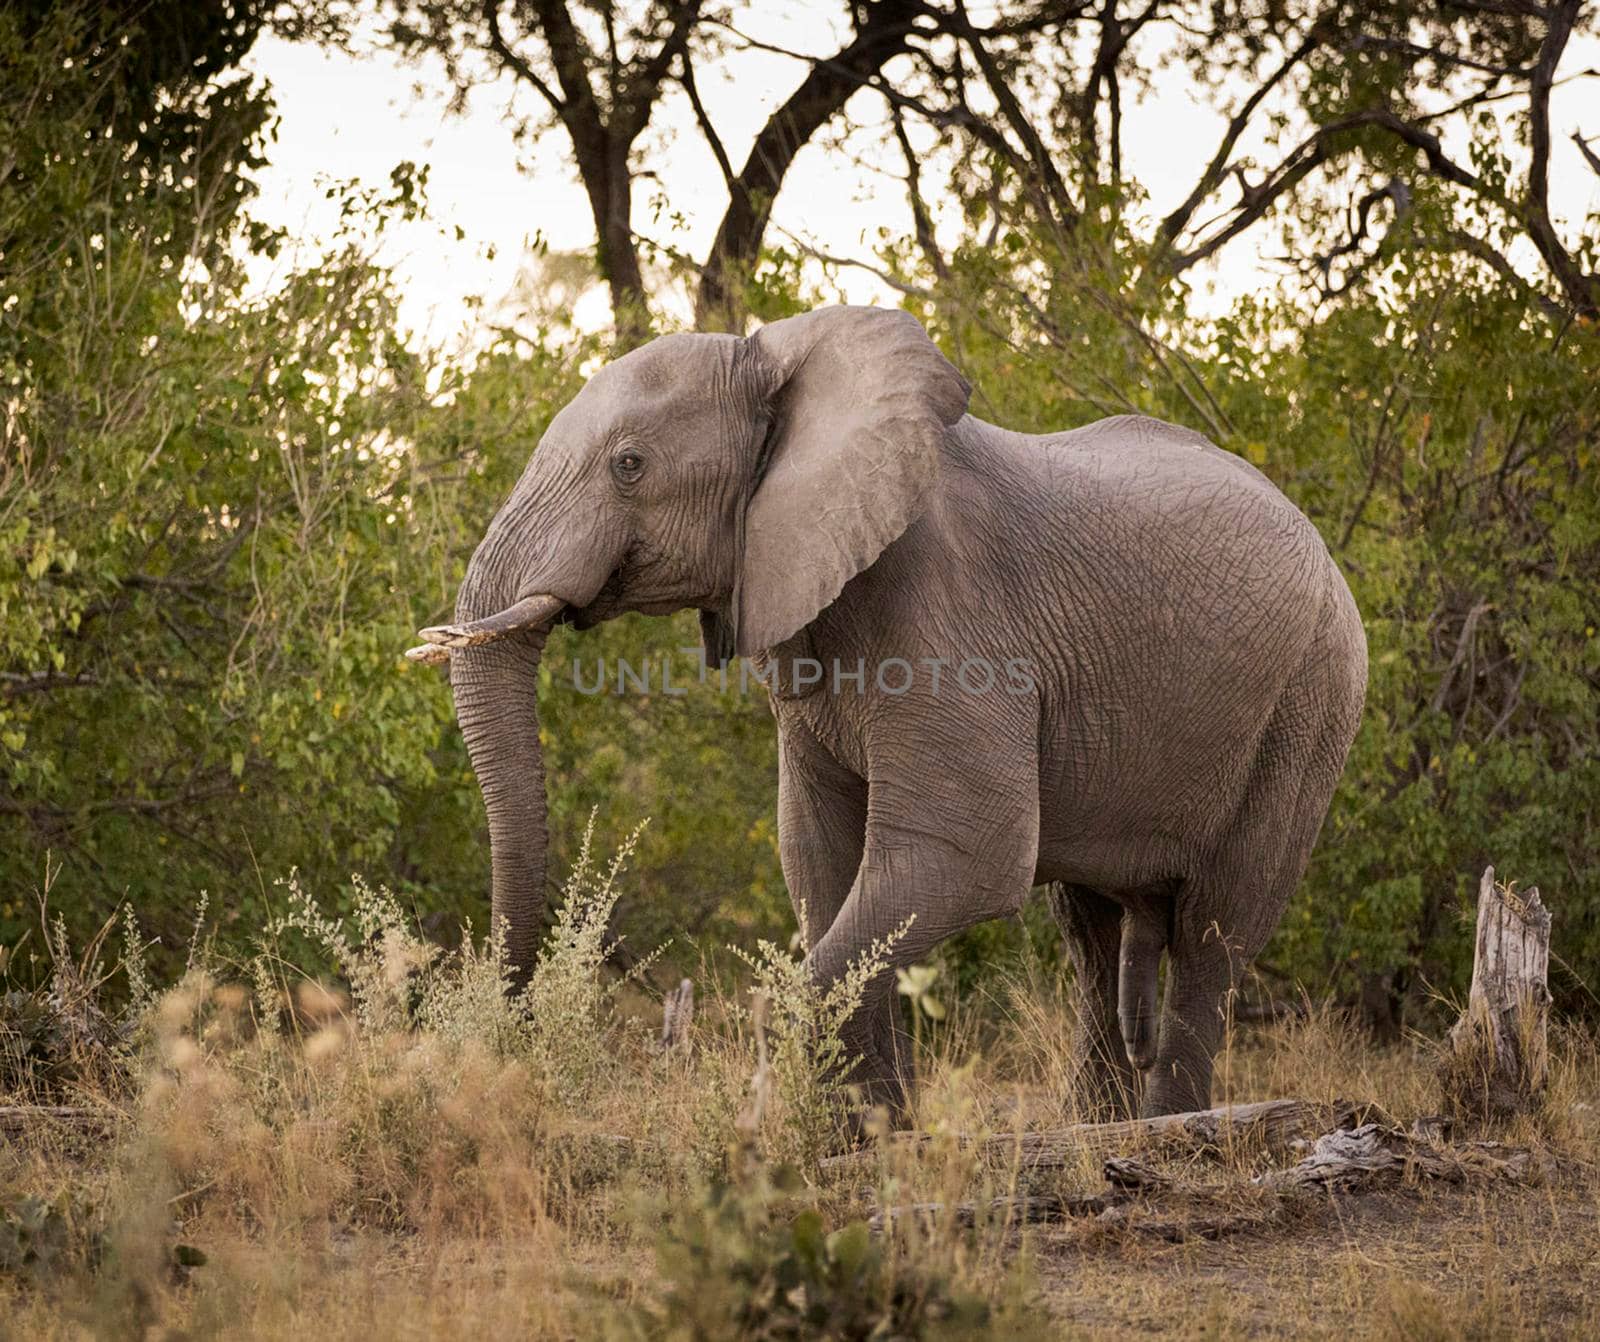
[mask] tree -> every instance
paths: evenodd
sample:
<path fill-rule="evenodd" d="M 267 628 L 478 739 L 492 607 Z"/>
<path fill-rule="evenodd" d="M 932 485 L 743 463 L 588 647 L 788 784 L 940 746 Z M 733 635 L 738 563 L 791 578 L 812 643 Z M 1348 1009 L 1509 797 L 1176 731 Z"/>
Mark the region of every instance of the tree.
<path fill-rule="evenodd" d="M 0 313 L 0 926 L 13 935 L 29 916 L 22 893 L 64 862 L 76 919 L 133 895 L 157 931 L 171 929 L 202 886 L 227 895 L 236 918 L 255 852 L 276 872 L 303 858 L 311 869 L 343 871 L 352 855 L 389 856 L 406 799 L 435 775 L 431 749 L 449 716 L 445 687 L 396 676 L 393 648 L 418 613 L 442 600 L 450 557 L 407 538 L 438 523 L 428 482 L 439 466 L 396 444 L 423 397 L 417 360 L 396 337 L 388 278 L 365 260 L 363 236 L 416 201 L 417 175 L 400 169 L 389 192 L 346 199 L 347 236 L 324 264 L 291 271 L 279 292 L 250 298 L 242 258 L 283 241 L 238 216 L 237 170 L 257 148 L 231 119 L 250 100 L 226 103 L 224 128 L 205 119 L 216 90 L 178 73 L 155 101 L 155 117 L 184 114 L 196 133 L 166 142 L 110 115 L 124 107 L 107 89 L 144 87 L 122 64 L 138 44 L 111 46 L 76 10 L 24 27 L 0 13 L 0 119 L 10 130 L 0 168 L 0 234 L 6 254 Z"/>
<path fill-rule="evenodd" d="M 742 283 L 758 256 L 774 201 L 797 154 L 890 60 L 906 51 L 919 19 L 926 23 L 928 8 L 915 0 L 874 0 L 849 4 L 852 36 L 829 58 L 812 62 L 800 84 L 769 117 L 741 166 L 736 168 L 698 93 L 695 65 L 728 41 L 728 22 L 701 0 L 653 0 L 632 6 L 547 0 L 509 6 L 490 0 L 475 4 L 404 0 L 393 7 L 392 37 L 402 51 L 440 53 L 459 87 L 471 85 L 476 60 L 530 88 L 566 135 L 594 217 L 597 267 L 609 289 L 619 343 L 634 344 L 648 331 L 648 302 L 631 211 L 636 146 L 672 84 L 681 87 L 725 179 L 730 199 L 697 284 L 696 324 L 703 329 L 734 328 L 743 321 Z M 523 128 L 537 134 L 539 123 L 528 121 Z"/>
<path fill-rule="evenodd" d="M 1508 277 L 1519 274 L 1511 256 L 1518 237 L 1533 245 L 1543 276 L 1530 282 L 1542 299 L 1581 317 L 1600 316 L 1600 285 L 1592 245 L 1563 238 L 1550 216 L 1551 94 L 1573 35 L 1596 30 L 1596 16 L 1578 0 L 1353 4 L 1327 0 L 1289 9 L 1278 0 L 1161 0 L 1130 8 L 1116 1 L 1063 7 L 1046 15 L 1059 34 L 1052 47 L 1021 40 L 1003 26 L 980 31 L 968 19 L 960 0 L 936 24 L 937 40 L 913 45 L 921 77 L 880 89 L 902 117 L 917 116 L 958 150 L 970 190 L 998 202 L 1012 194 L 1058 251 L 1101 257 L 1111 242 L 1080 225 L 1121 219 L 1136 183 L 1128 175 L 1121 132 L 1123 91 L 1161 63 L 1182 62 L 1228 117 L 1225 128 L 1184 198 L 1138 244 L 1137 276 L 1143 286 L 1168 284 L 1272 218 L 1292 217 L 1302 246 L 1299 263 L 1324 296 L 1354 281 L 1381 249 L 1380 219 L 1402 225 L 1425 184 L 1456 201 L 1453 225 L 1413 241 L 1466 255 Z M 1447 153 L 1442 133 L 1491 107 L 1520 109 L 1527 165 L 1522 169 L 1498 156 L 1498 137 L 1478 138 L 1471 162 Z M 1572 138 L 1598 174 L 1600 161 L 1576 128 Z M 1345 211 L 1328 208 L 1348 192 Z"/>

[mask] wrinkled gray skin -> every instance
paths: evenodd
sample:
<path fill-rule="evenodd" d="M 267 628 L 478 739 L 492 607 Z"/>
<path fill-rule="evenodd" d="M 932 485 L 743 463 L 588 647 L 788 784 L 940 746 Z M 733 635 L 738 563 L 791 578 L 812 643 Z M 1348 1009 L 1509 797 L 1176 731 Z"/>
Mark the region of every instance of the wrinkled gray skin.
<path fill-rule="evenodd" d="M 580 629 L 627 611 L 699 610 L 712 664 L 736 651 L 777 674 L 780 857 L 817 977 L 825 982 L 915 914 L 891 961 L 905 966 L 972 924 L 1017 913 L 1033 884 L 1046 883 L 1084 994 L 1077 1085 L 1096 1111 L 1160 1113 L 1206 1108 L 1229 986 L 1269 936 L 1303 872 L 1358 722 L 1367 672 L 1362 625 L 1348 589 L 1313 526 L 1261 473 L 1189 431 L 1142 417 L 1115 417 L 1073 432 L 1027 437 L 966 416 L 969 387 L 907 313 L 841 306 L 774 323 L 750 337 L 681 334 L 657 339 L 600 371 L 559 415 L 474 556 L 458 599 L 458 623 L 491 615 L 532 594 L 554 594 Z M 544 909 L 545 807 L 534 689 L 546 626 L 452 653 L 457 712 L 486 801 L 493 849 L 493 912 L 517 967 L 531 965 Z M 848 1034 L 871 1100 L 903 1102 L 905 1056 L 888 972 L 877 977 Z M 967 693 L 953 676 L 963 659 L 1028 662 L 1026 693 L 1004 672 L 989 692 Z M 867 670 L 865 681 L 805 687 L 800 657 Z M 913 663 L 912 689 L 887 694 L 873 671 L 893 657 Z M 1161 954 L 1168 956 L 1164 1002 L 1156 1002 Z M 937 693 L 927 659 L 944 659 Z"/>

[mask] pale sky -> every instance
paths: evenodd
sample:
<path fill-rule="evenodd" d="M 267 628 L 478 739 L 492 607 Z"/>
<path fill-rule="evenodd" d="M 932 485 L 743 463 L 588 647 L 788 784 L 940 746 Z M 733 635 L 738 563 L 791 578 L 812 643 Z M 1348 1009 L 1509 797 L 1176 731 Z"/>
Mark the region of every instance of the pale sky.
<path fill-rule="evenodd" d="M 519 171 L 521 153 L 503 116 L 508 97 L 531 109 L 537 96 L 507 80 L 475 91 L 464 116 L 448 112 L 449 91 L 439 69 L 403 64 L 382 50 L 356 56 L 266 37 L 257 43 L 248 65 L 273 85 L 281 120 L 251 213 L 286 228 L 310 250 L 332 233 L 338 208 L 324 198 L 328 180 L 350 178 L 378 188 L 402 159 L 431 164 L 429 195 L 434 223 L 397 226 L 381 242 L 379 257 L 395 268 L 403 295 L 402 322 L 431 343 L 475 343 L 485 318 L 469 302 L 476 295 L 492 309 L 510 292 L 536 235 L 558 251 L 588 248 L 594 240 L 591 217 L 559 128 L 550 132 Z M 829 254 L 873 260 L 883 230 L 910 231 L 902 184 L 819 139 L 802 150 L 779 195 L 769 241 L 784 242 L 782 228 Z M 682 94 L 673 87 L 645 135 L 646 160 L 659 179 L 635 185 L 635 230 L 702 259 L 727 201 L 723 181 Z M 1158 214 L 1183 199 L 1224 124 L 1179 68 L 1158 74 L 1153 92 L 1124 108 L 1124 146 L 1128 167 L 1150 193 L 1150 211 Z M 802 64 L 778 55 L 744 50 L 699 75 L 702 96 L 736 166 L 771 110 L 805 75 Z M 1569 140 L 1574 128 L 1600 137 L 1600 78 L 1558 87 L 1553 100 L 1552 206 L 1568 222 L 1600 209 L 1600 184 Z M 735 16 L 739 30 L 775 45 L 821 54 L 838 48 L 841 5 L 764 4 Z M 1198 276 L 1212 309 L 1278 278 L 1282 268 L 1259 256 L 1276 250 L 1264 229 L 1224 249 L 1221 264 Z M 864 270 L 839 272 L 840 296 L 853 301 L 890 301 L 892 292 Z M 1600 40 L 1572 44 L 1561 74 L 1600 66 Z M 577 322 L 590 330 L 606 323 L 608 303 L 598 290 L 580 305 Z M 882 99 L 864 91 L 850 105 L 857 119 L 878 123 L 884 116 Z M 901 171 L 897 149 L 880 155 L 889 174 Z M 924 186 L 938 196 L 936 164 Z"/>

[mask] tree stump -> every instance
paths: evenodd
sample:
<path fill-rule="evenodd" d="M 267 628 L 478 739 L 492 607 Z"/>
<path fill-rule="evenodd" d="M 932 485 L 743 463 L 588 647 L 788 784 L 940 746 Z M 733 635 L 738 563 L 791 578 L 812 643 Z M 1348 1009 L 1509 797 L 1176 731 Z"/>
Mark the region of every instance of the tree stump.
<path fill-rule="evenodd" d="M 667 993 L 663 1005 L 663 1021 L 660 1039 L 661 1053 L 687 1052 L 690 1042 L 690 1035 L 694 1012 L 694 993 L 692 980 L 683 978 L 677 988 Z"/>
<path fill-rule="evenodd" d="M 1519 893 L 1496 883 L 1492 866 L 1482 874 L 1478 898 L 1474 966 L 1467 1008 L 1452 1030 L 1441 1077 L 1445 1098 L 1458 1112 L 1480 1118 L 1505 1117 L 1532 1110 L 1541 1102 L 1548 1075 L 1547 1023 L 1550 998 L 1547 981 L 1551 919 L 1535 887 Z"/>

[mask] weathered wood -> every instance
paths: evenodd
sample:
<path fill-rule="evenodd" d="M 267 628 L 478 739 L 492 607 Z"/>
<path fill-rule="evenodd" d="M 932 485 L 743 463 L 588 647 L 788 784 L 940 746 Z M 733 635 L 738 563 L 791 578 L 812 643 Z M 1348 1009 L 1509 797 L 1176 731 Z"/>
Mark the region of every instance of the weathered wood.
<path fill-rule="evenodd" d="M 1548 1076 L 1547 1024 L 1550 999 L 1547 984 L 1551 916 L 1541 903 L 1537 888 L 1517 893 L 1496 882 L 1492 866 L 1481 877 L 1478 899 L 1474 966 L 1467 1008 L 1452 1030 L 1441 1078 L 1446 1099 L 1459 1111 L 1478 1117 L 1502 1117 L 1529 1111 L 1541 1103 Z"/>
<path fill-rule="evenodd" d="M 1256 1210 L 1235 1211 L 1217 1207 L 1184 1209 L 1174 1213 L 1152 1208 L 1141 1202 L 1121 1202 L 1109 1207 L 1095 1222 L 1097 1226 L 1174 1243 L 1182 1243 L 1192 1239 L 1219 1240 L 1237 1234 L 1256 1232 L 1277 1224 L 1283 1217 L 1284 1212 L 1281 1200 L 1274 1201 Z"/>
<path fill-rule="evenodd" d="M 677 988 L 666 993 L 663 1004 L 663 1021 L 660 1039 L 660 1048 L 663 1053 L 688 1050 L 695 1006 L 693 982 L 688 978 L 683 978 Z"/>
<path fill-rule="evenodd" d="M 974 1226 L 981 1216 L 1020 1225 L 1076 1221 L 1124 1234 L 1181 1242 L 1259 1231 L 1281 1222 L 1306 1191 L 1359 1193 L 1397 1182 L 1427 1179 L 1459 1184 L 1486 1181 L 1534 1182 L 1552 1172 L 1552 1160 L 1536 1151 L 1489 1142 L 1445 1145 L 1450 1120 L 1433 1116 L 1416 1119 L 1409 1132 L 1388 1124 L 1366 1123 L 1352 1129 L 1340 1128 L 1318 1137 L 1307 1156 L 1291 1168 L 1269 1170 L 1251 1181 L 1261 1192 L 1246 1198 L 1240 1185 L 1223 1182 L 1195 1183 L 1156 1169 L 1136 1156 L 1107 1156 L 1102 1169 L 1110 1190 L 1101 1195 L 1068 1195 L 1031 1193 L 981 1202 L 925 1203 L 886 1208 L 870 1218 L 870 1227 L 879 1233 L 912 1217 L 928 1228 L 945 1216 L 964 1228 Z M 1105 1124 L 1098 1128 L 1126 1128 L 1126 1124 Z"/>
<path fill-rule="evenodd" d="M 948 1204 L 929 1202 L 889 1208 L 875 1213 L 868 1221 L 869 1229 L 880 1232 L 909 1218 L 917 1220 L 925 1229 L 932 1227 L 941 1216 L 948 1214 L 958 1227 L 971 1228 L 977 1224 L 980 1206 L 991 1220 L 1008 1220 L 1014 1224 L 1042 1224 L 1097 1217 L 1119 1201 L 1118 1195 L 1098 1195 L 1076 1196 L 1049 1194 L 1036 1194 L 1027 1196 L 994 1198 L 985 1203 L 967 1202 Z"/>
<path fill-rule="evenodd" d="M 107 1129 L 114 1125 L 117 1115 L 106 1110 L 81 1106 L 47 1105 L 17 1105 L 13 1106 L 0 1106 L 0 1132 L 19 1132 L 44 1124 L 52 1124 L 91 1129 Z"/>
<path fill-rule="evenodd" d="M 1114 1187 L 1132 1191 L 1146 1192 L 1166 1190 L 1174 1186 L 1174 1180 L 1170 1176 L 1157 1171 L 1143 1161 L 1133 1157 L 1111 1156 L 1106 1159 L 1103 1165 L 1103 1174 L 1107 1182 Z"/>
<path fill-rule="evenodd" d="M 1292 1168 L 1265 1172 L 1254 1180 L 1258 1185 L 1281 1190 L 1306 1189 L 1358 1191 L 1378 1184 L 1426 1179 L 1457 1183 L 1488 1179 L 1528 1184 L 1545 1173 L 1546 1162 L 1532 1150 L 1489 1142 L 1475 1142 L 1452 1146 L 1438 1145 L 1378 1124 L 1364 1124 L 1352 1130 L 1331 1132 L 1317 1139 L 1310 1154 Z"/>
<path fill-rule="evenodd" d="M 1233 1146 L 1251 1146 L 1266 1150 L 1285 1150 L 1293 1140 L 1349 1123 L 1362 1108 L 1344 1101 L 1328 1105 L 1296 1099 L 1281 1099 L 1221 1107 L 1204 1111 L 1094 1124 L 1080 1124 L 1025 1133 L 960 1139 L 963 1149 L 975 1150 L 981 1158 L 998 1162 L 1015 1161 L 1018 1168 L 1027 1172 L 1070 1167 L 1086 1156 L 1117 1154 L 1132 1149 L 1207 1150 Z M 881 1152 L 875 1147 L 824 1159 L 822 1168 L 840 1171 L 874 1164 Z M 930 1140 L 923 1134 L 898 1134 L 890 1139 L 891 1146 L 920 1146 Z"/>

